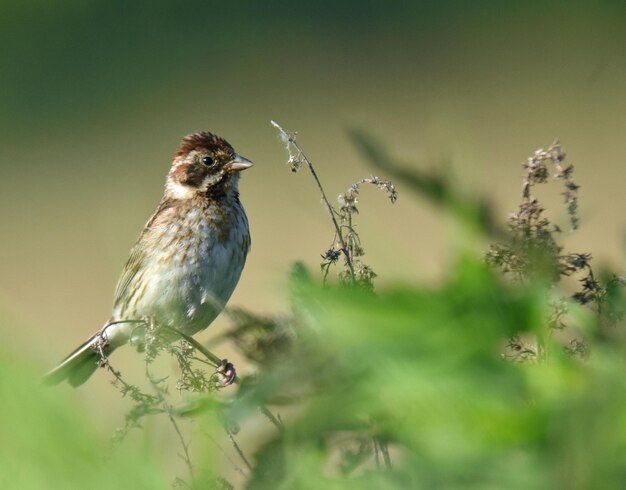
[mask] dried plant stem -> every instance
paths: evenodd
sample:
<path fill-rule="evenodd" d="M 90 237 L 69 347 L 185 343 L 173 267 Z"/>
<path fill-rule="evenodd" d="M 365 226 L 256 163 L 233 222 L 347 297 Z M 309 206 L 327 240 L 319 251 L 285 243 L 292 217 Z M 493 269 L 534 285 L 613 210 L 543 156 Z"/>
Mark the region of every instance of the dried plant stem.
<path fill-rule="evenodd" d="M 231 431 L 227 429 L 226 430 L 226 431 L 230 440 L 238 454 L 248 469 L 252 472 L 254 469 L 246 457 L 241 448 L 236 441 Z"/>
<path fill-rule="evenodd" d="M 374 437 L 375 455 L 377 465 L 380 465 L 379 461 L 378 450 L 379 450 L 383 457 L 384 464 L 386 469 L 392 469 L 392 465 L 391 458 L 389 452 L 387 443 L 383 441 L 378 437 Z"/>
<path fill-rule="evenodd" d="M 178 335 L 190 344 L 197 350 L 203 354 L 211 363 L 212 367 L 218 368 L 222 364 L 222 360 L 206 348 L 192 337 L 183 333 L 179 330 L 171 327 L 164 327 Z"/>
<path fill-rule="evenodd" d="M 295 139 L 290 137 L 289 140 L 299 152 L 301 158 L 307 165 L 321 193 L 322 199 L 329 213 L 335 228 L 337 238 L 341 246 L 342 251 L 346 260 L 346 263 L 349 269 L 352 283 L 356 283 L 356 277 L 349 249 L 345 241 L 340 227 L 335 216 L 335 212 L 326 195 L 320 180 L 312 164 Z"/>
<path fill-rule="evenodd" d="M 230 456 L 226 451 L 213 436 L 206 432 L 202 432 L 208 439 L 212 441 L 214 445 L 218 448 L 223 455 L 238 473 L 244 478 L 248 478 L 248 475 L 244 471 Z"/>
<path fill-rule="evenodd" d="M 357 279 L 350 249 L 347 245 L 336 217 L 336 212 L 327 197 L 313 164 L 303 151 L 295 137 L 295 133 L 289 133 L 279 124 L 272 120 L 271 124 L 278 129 L 281 138 L 285 144 L 290 157 L 288 163 L 292 163 L 292 171 L 297 171 L 303 161 L 305 162 L 315 181 L 321 194 L 323 203 L 324 203 L 330 215 L 335 229 L 336 237 L 341 247 L 341 251 L 345 258 L 346 264 L 349 270 L 351 284 L 357 284 Z M 297 150 L 297 155 L 292 154 L 291 147 Z"/>
<path fill-rule="evenodd" d="M 190 456 L 188 451 L 189 443 L 186 442 L 183 436 L 179 426 L 175 419 L 173 415 L 173 407 L 164 401 L 163 404 L 166 410 L 166 412 L 170 421 L 173 426 L 183 448 L 184 453 L 181 457 L 187 466 L 190 474 L 191 479 L 193 482 L 193 467 Z"/>
<path fill-rule="evenodd" d="M 377 468 L 381 467 L 380 461 L 379 450 L 378 442 L 376 438 L 374 436 L 373 440 L 374 454 L 375 463 Z"/>
<path fill-rule="evenodd" d="M 188 448 L 189 444 L 185 439 L 181 431 L 179 426 L 174 417 L 175 410 L 167 401 L 165 397 L 167 393 L 167 389 L 160 385 L 165 379 L 155 379 L 150 370 L 150 363 L 146 361 L 145 370 L 146 376 L 159 399 L 164 412 L 166 413 L 175 431 L 183 449 L 183 453 L 180 456 L 187 466 L 191 481 L 193 482 L 194 478 L 194 472 Z"/>
<path fill-rule="evenodd" d="M 219 368 L 222 364 L 222 360 L 206 348 L 192 337 L 185 334 L 176 329 L 169 327 L 169 329 L 179 335 L 196 349 L 208 358 L 212 367 Z M 277 429 L 282 431 L 284 427 L 281 420 L 277 417 L 264 405 L 259 405 L 259 410 L 275 425 Z M 234 383 L 238 383 L 239 378 L 235 376 Z"/>
<path fill-rule="evenodd" d="M 274 416 L 272 412 L 264 405 L 260 405 L 259 407 L 259 411 L 268 418 L 268 419 L 278 430 L 282 432 L 284 429 L 284 425 L 282 421 L 279 416 Z"/>

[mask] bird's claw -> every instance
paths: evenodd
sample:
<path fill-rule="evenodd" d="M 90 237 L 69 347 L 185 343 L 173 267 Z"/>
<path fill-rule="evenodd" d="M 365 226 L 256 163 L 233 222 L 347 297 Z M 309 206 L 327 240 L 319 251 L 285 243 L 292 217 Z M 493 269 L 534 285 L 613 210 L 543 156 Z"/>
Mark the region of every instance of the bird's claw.
<path fill-rule="evenodd" d="M 215 375 L 216 381 L 216 388 L 222 388 L 227 387 L 235 382 L 237 376 L 236 371 L 233 364 L 227 361 L 227 359 L 223 359 L 218 367 L 217 367 Z"/>

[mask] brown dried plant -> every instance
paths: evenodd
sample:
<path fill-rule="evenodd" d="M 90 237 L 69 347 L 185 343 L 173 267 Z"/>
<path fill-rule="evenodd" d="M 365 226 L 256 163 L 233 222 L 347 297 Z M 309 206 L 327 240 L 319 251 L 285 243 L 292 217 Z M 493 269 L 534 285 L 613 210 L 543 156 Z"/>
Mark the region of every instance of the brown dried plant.
<path fill-rule="evenodd" d="M 338 196 L 339 208 L 335 208 L 329 201 L 316 171 L 311 161 L 303 151 L 296 139 L 297 133 L 287 131 L 275 121 L 270 122 L 276 128 L 288 154 L 287 163 L 293 172 L 297 172 L 304 164 L 308 167 L 320 191 L 322 200 L 331 218 L 335 231 L 332 243 L 322 255 L 321 269 L 325 283 L 331 267 L 337 264 L 343 256 L 344 262 L 344 268 L 339 273 L 339 279 L 342 284 L 356 285 L 368 289 L 373 289 L 373 281 L 376 275 L 372 268 L 363 261 L 364 251 L 354 223 L 354 216 L 359 212 L 357 207 L 361 185 L 369 184 L 385 191 L 391 203 L 396 203 L 398 195 L 394 185 L 391 181 L 383 179 L 373 175 L 353 183 L 346 192 Z"/>
<path fill-rule="evenodd" d="M 544 206 L 533 193 L 534 186 L 548 183 L 550 176 L 562 182 L 564 190 L 562 191 L 571 229 L 576 230 L 581 222 L 578 213 L 578 185 L 573 179 L 574 166 L 564 164 L 566 155 L 558 139 L 546 149 L 539 149 L 523 163 L 524 175 L 521 200 L 517 210 L 510 215 L 508 221 L 510 240 L 506 243 L 492 243 L 485 255 L 487 262 L 518 282 L 548 281 L 556 292 L 547 326 L 549 332 L 565 329 L 568 325 L 565 320 L 569 310 L 568 301 L 559 293 L 564 287 L 557 288 L 564 277 L 578 276 L 580 288 L 569 295 L 572 300 L 582 305 L 593 308 L 601 322 L 612 325 L 621 318 L 621 314 L 608 308 L 607 301 L 612 289 L 625 282 L 623 278 L 615 276 L 603 281 L 599 280 L 591 265 L 591 254 L 566 252 L 557 239 L 562 230 L 546 216 Z M 517 361 L 533 359 L 543 354 L 543 345 L 533 346 L 515 336 L 508 343 L 508 357 Z M 569 353 L 585 358 L 589 349 L 583 339 L 574 338 L 566 348 Z"/>

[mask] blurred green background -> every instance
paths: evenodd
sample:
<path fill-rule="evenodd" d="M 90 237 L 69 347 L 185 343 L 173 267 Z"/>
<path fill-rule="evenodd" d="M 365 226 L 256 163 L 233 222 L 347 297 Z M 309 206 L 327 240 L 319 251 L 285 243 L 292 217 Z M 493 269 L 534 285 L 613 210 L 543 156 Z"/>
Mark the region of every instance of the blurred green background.
<path fill-rule="evenodd" d="M 346 136 L 346 128 L 361 127 L 371 131 L 397 156 L 420 168 L 450 168 L 463 188 L 491 197 L 502 219 L 515 207 L 520 189 L 520 163 L 538 147 L 560 138 L 581 184 L 582 230 L 565 240 L 571 250 L 593 253 L 597 260 L 623 268 L 623 221 L 625 171 L 622 142 L 626 129 L 626 9 L 621 1 L 578 2 L 414 1 L 218 2 L 1 0 L 0 7 L 0 182 L 2 233 L 0 244 L 0 332 L 4 345 L 48 369 L 109 316 L 113 288 L 133 242 L 158 201 L 171 156 L 183 135 L 198 130 L 211 130 L 227 138 L 239 152 L 257 163 L 242 179 L 242 198 L 251 222 L 253 246 L 244 275 L 231 303 L 264 313 L 285 308 L 287 273 L 293 260 L 303 260 L 314 270 L 333 236 L 316 188 L 306 175 L 288 172 L 284 151 L 268 121 L 274 119 L 300 135 L 299 140 L 315 164 L 330 196 L 343 192 L 352 181 L 371 173 Z M 364 192 L 359 227 L 371 265 L 380 275 L 379 284 L 396 281 L 425 284 L 440 277 L 452 252 L 462 246 L 463 234 L 426 202 L 413 199 L 399 184 L 400 200 L 392 207 L 372 191 Z M 80 390 L 60 389 L 63 395 L 92 410 L 94 421 L 113 428 L 126 407 L 101 375 Z M 130 354 L 120 353 L 120 363 L 132 362 Z"/>

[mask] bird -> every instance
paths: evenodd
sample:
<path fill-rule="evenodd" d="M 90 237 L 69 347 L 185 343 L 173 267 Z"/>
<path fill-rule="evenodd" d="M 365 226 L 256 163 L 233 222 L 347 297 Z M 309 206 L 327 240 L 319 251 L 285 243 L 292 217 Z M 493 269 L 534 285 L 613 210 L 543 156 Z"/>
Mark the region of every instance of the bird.
<path fill-rule="evenodd" d="M 250 168 L 254 163 L 238 154 L 226 140 L 210 132 L 202 131 L 185 136 L 175 154 L 167 176 L 163 196 L 155 211 L 144 227 L 131 251 L 116 287 L 111 316 L 99 330 L 44 376 L 44 384 L 57 384 L 66 380 L 74 387 L 82 385 L 114 350 L 129 342 L 140 350 L 144 347 L 146 324 L 173 329 L 190 336 L 208 327 L 223 309 L 233 292 L 241 276 L 251 244 L 248 220 L 239 196 L 238 184 L 241 171 Z"/>

